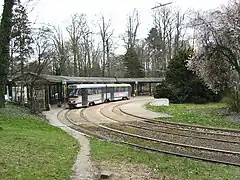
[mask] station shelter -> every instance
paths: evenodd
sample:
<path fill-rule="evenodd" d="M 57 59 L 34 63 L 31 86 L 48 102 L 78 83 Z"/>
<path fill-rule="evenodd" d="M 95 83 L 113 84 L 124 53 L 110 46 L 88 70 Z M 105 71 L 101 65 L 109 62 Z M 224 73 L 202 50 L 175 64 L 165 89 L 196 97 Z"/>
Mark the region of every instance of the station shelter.
<path fill-rule="evenodd" d="M 34 96 L 34 97 L 38 102 L 38 109 L 45 110 L 49 109 L 49 105 L 58 104 L 59 107 L 61 104 L 65 104 L 67 96 L 67 86 L 71 84 L 101 84 L 126 83 L 131 84 L 132 88 L 132 96 L 147 95 L 152 95 L 152 91 L 155 84 L 162 82 L 163 78 L 123 78 L 91 77 L 79 77 L 59 76 L 43 74 L 38 74 L 29 72 L 21 76 L 14 77 L 13 79 L 9 79 L 6 91 L 6 98 L 12 100 L 10 101 L 27 103 L 30 97 Z"/>

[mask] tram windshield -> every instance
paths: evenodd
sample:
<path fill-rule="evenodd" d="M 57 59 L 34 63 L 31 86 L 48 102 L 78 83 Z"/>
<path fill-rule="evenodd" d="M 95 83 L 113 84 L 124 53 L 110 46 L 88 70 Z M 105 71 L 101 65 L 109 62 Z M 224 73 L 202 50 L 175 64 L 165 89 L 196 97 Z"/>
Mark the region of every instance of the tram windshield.
<path fill-rule="evenodd" d="M 81 96 L 81 89 L 69 89 L 69 93 L 70 92 L 68 96 L 70 98 L 77 98 L 80 94 Z"/>

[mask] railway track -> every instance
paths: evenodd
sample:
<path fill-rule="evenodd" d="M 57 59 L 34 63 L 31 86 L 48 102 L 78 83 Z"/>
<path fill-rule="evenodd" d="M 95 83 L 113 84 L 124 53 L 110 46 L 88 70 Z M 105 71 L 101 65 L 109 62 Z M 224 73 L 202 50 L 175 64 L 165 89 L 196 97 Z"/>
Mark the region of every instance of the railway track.
<path fill-rule="evenodd" d="M 188 132 L 193 133 L 197 136 L 201 135 L 202 138 L 204 134 L 207 137 L 217 136 L 220 137 L 218 141 L 225 141 L 229 142 L 238 143 L 240 142 L 240 130 L 235 130 L 219 128 L 215 128 L 202 126 L 185 124 L 168 122 L 166 121 L 155 120 L 148 118 L 137 116 L 133 114 L 131 114 L 125 111 L 121 108 L 122 104 L 119 104 L 113 107 L 111 111 L 119 115 L 123 115 L 127 117 L 135 118 L 135 121 L 141 122 L 141 124 L 152 124 L 152 128 L 164 128 L 168 130 L 185 132 L 190 133 Z M 216 139 L 215 137 L 213 140 Z"/>
<path fill-rule="evenodd" d="M 104 112 L 105 108 L 101 108 L 100 113 L 104 116 L 116 122 L 123 123 L 132 127 L 134 127 L 151 131 L 155 131 L 160 133 L 167 134 L 175 135 L 183 137 L 189 137 L 201 139 L 206 140 L 210 140 L 214 141 L 232 143 L 236 144 L 240 144 L 240 136 L 238 136 L 234 135 L 234 136 L 215 133 L 209 133 L 201 131 L 192 130 L 179 128 L 178 126 L 174 127 L 175 126 L 168 126 L 168 124 L 163 124 L 155 123 L 153 119 L 150 122 L 137 118 L 134 116 L 126 115 L 131 117 L 132 118 L 132 122 L 127 122 L 122 120 L 124 115 L 121 111 L 117 110 L 116 109 L 123 104 L 118 104 L 111 109 L 111 111 Z M 125 117 L 125 118 L 129 118 L 130 117 Z"/>
<path fill-rule="evenodd" d="M 159 126 L 163 126 L 162 125 L 166 126 L 168 125 L 170 127 L 177 128 L 189 131 L 193 131 L 208 134 L 215 134 L 213 135 L 219 134 L 221 135 L 224 134 L 226 138 L 227 136 L 232 137 L 239 137 L 240 139 L 240 130 L 234 129 L 220 128 L 203 126 L 197 125 L 193 125 L 180 123 L 170 122 L 159 120 L 154 120 L 149 118 L 143 117 L 133 114 L 130 113 L 125 110 L 123 110 L 123 108 L 119 107 L 122 105 L 119 105 L 114 108 L 118 107 L 119 111 L 124 114 L 126 115 L 140 119 L 141 119 L 145 122 L 150 123 L 152 123 Z"/>
<path fill-rule="evenodd" d="M 201 160 L 231 165 L 240 166 L 240 152 L 218 149 L 211 148 L 191 145 L 179 143 L 163 140 L 158 139 L 127 132 L 104 125 L 95 123 L 87 118 L 85 114 L 86 109 L 82 109 L 79 114 L 80 115 L 78 120 L 81 119 L 81 121 L 88 122 L 88 125 L 79 125 L 76 120 L 74 120 L 69 117 L 69 113 L 74 110 L 68 111 L 70 110 L 65 110 L 64 115 L 65 121 L 70 122 L 72 128 L 99 138 L 121 143 L 140 148 L 147 150 L 176 155 L 179 156 L 191 158 Z"/>

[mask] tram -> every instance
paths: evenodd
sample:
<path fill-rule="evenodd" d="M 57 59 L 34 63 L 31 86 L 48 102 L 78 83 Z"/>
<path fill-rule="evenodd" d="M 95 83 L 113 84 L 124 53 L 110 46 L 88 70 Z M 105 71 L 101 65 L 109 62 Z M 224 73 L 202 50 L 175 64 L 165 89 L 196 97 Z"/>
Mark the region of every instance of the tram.
<path fill-rule="evenodd" d="M 131 95 L 131 85 L 129 84 L 73 84 L 68 86 L 68 102 L 69 108 L 84 107 L 91 106 L 93 105 L 116 100 L 120 100 L 129 99 Z"/>

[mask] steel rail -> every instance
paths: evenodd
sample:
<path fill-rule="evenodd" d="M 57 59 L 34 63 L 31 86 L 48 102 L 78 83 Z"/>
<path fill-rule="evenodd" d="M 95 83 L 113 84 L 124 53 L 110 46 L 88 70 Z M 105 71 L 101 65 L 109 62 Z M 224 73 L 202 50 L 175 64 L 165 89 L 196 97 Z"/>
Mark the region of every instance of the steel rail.
<path fill-rule="evenodd" d="M 136 144 L 122 141 L 111 138 L 98 134 L 95 133 L 91 131 L 87 130 L 83 128 L 79 128 L 79 124 L 77 124 L 68 117 L 68 113 L 72 110 L 68 110 L 63 114 L 65 114 L 64 117 L 76 127 L 75 130 L 81 131 L 83 130 L 86 135 L 90 135 L 89 134 L 93 137 L 96 137 L 104 140 L 111 141 L 117 143 L 125 144 L 130 146 L 135 147 L 146 150 L 163 153 L 183 157 L 199 160 L 216 163 L 220 164 L 224 164 L 229 165 L 236 166 L 240 167 L 240 163 L 237 163 L 224 161 L 213 159 L 205 158 L 197 156 L 195 156 L 179 153 L 167 151 L 162 150 L 149 147 L 143 146 Z M 129 133 L 123 132 L 100 125 L 89 120 L 83 113 L 86 110 L 84 109 L 80 112 L 80 116 L 85 120 L 92 124 L 107 130 L 114 132 L 118 132 L 118 133 L 127 135 L 131 136 L 131 134 Z M 131 137 L 141 138 L 148 140 L 149 138 L 139 136 L 137 137 L 133 134 L 132 133 L 133 136 Z M 235 152 L 230 151 L 230 154 L 239 154 L 239 152 L 235 153 Z M 213 151 L 215 150 L 211 148 L 207 148 L 211 151 Z M 224 151 L 220 151 L 223 153 L 229 153 L 225 151 Z M 197 147 L 197 149 L 200 148 L 201 150 L 201 147 Z M 180 143 L 176 143 L 174 144 L 178 144 Z M 152 139 L 153 141 L 155 140 L 153 139 Z"/>

